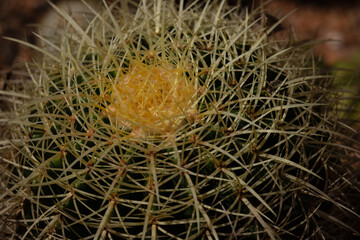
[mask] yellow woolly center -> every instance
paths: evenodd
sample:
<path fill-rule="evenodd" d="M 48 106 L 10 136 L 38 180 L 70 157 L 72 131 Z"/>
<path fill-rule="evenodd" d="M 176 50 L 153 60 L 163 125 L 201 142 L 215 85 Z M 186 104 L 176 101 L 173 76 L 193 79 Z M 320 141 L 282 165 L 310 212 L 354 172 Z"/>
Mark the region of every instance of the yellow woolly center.
<path fill-rule="evenodd" d="M 122 75 L 118 83 L 113 89 L 111 98 L 113 103 L 108 107 L 109 113 L 113 116 L 123 125 L 131 129 L 134 133 L 138 132 L 147 133 L 158 133 L 162 134 L 173 131 L 174 129 L 191 110 L 192 101 L 195 90 L 194 84 L 186 77 L 183 69 L 176 68 L 166 65 L 150 65 L 139 62 L 133 62 L 128 72 Z"/>

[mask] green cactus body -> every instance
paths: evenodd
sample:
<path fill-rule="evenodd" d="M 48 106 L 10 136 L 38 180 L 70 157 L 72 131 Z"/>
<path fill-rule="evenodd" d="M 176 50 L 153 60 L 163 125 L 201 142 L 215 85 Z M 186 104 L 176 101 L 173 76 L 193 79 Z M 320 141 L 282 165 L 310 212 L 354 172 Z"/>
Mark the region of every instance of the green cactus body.
<path fill-rule="evenodd" d="M 23 199 L 24 207 L 19 216 L 16 234 L 22 239 L 290 239 L 321 235 L 316 224 L 316 209 L 325 201 L 332 201 L 326 194 L 331 190 L 328 166 L 339 161 L 332 146 L 336 135 L 330 94 L 326 90 L 330 79 L 315 72 L 310 52 L 305 54 L 306 47 L 283 47 L 277 43 L 267 41 L 272 29 L 263 28 L 260 20 L 251 15 L 239 13 L 222 2 L 197 3 L 186 7 L 182 4 L 159 1 L 138 6 L 132 15 L 114 3 L 96 16 L 84 31 L 65 16 L 73 30 L 66 30 L 57 45 L 49 42 L 50 50 L 44 53 L 44 62 L 30 74 L 34 80 L 33 100 L 24 104 L 19 116 L 21 135 L 26 137 L 18 147 L 19 167 L 8 192 Z"/>

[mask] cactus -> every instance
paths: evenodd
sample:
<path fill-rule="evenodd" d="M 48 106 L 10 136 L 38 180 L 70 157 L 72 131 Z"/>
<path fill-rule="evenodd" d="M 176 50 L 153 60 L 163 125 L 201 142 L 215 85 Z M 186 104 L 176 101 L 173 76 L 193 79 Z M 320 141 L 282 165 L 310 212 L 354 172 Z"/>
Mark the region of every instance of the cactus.
<path fill-rule="evenodd" d="M 69 24 L 60 35 L 51 40 L 38 36 L 46 46 L 42 49 L 33 45 L 44 57 L 28 64 L 31 80 L 31 100 L 27 100 L 13 112 L 11 119 L 14 127 L 12 152 L 16 154 L 6 190 L 0 199 L 22 202 L 17 214 L 17 226 L 13 234 L 20 239 L 307 239 L 327 236 L 320 226 L 322 219 L 327 217 L 353 233 L 358 234 L 354 229 L 324 211 L 323 205 L 330 204 L 349 214 L 358 216 L 350 206 L 335 197 L 341 184 L 347 184 L 339 168 L 341 158 L 346 158 L 341 149 L 351 149 L 336 143 L 341 134 L 336 109 L 337 97 L 328 88 L 332 78 L 316 69 L 310 46 L 270 41 L 269 37 L 277 25 L 266 27 L 263 16 L 255 11 L 250 13 L 229 7 L 224 1 L 196 2 L 188 5 L 159 0 L 140 3 L 135 6 L 118 2 L 109 5 L 104 2 L 104 11 L 97 12 L 87 28 L 81 28 L 65 13 L 54 7 Z"/>

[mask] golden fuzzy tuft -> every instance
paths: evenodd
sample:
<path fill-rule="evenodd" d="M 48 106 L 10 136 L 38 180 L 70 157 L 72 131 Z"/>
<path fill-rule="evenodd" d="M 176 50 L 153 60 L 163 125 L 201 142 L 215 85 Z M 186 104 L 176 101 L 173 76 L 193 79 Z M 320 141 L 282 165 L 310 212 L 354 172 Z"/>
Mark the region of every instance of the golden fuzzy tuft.
<path fill-rule="evenodd" d="M 112 103 L 108 108 L 109 114 L 121 123 L 121 125 L 128 127 L 134 132 L 165 134 L 168 132 L 173 132 L 175 129 L 189 113 L 193 111 L 193 97 L 195 93 L 195 86 L 186 74 L 185 70 L 181 68 L 175 67 L 167 63 L 156 64 L 156 63 L 147 64 L 140 61 L 132 61 L 128 70 L 122 74 L 117 84 L 113 86 L 111 97 Z"/>

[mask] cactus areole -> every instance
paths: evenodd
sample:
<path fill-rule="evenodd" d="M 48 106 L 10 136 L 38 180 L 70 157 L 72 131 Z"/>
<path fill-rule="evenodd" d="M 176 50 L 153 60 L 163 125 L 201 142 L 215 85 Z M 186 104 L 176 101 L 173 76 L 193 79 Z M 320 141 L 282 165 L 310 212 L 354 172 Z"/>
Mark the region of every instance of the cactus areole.
<path fill-rule="evenodd" d="M 159 0 L 142 2 L 135 6 L 129 1 L 116 1 L 110 5 L 103 3 L 103 10 L 97 13 L 86 28 L 82 28 L 67 14 L 54 6 L 69 24 L 52 39 L 41 37 L 44 48 L 34 47 L 44 55 L 28 65 L 32 83 L 28 98 L 14 113 L 16 163 L 8 184 L 8 190 L 0 199 L 10 198 L 21 202 L 21 208 L 17 213 L 15 236 L 20 239 L 253 239 L 303 239 L 324 236 L 318 223 L 323 202 L 337 205 L 345 211 L 350 210 L 332 200 L 331 195 L 339 179 L 333 179 L 341 150 L 334 150 L 337 133 L 334 96 L 327 90 L 330 80 L 327 75 L 320 75 L 308 46 L 268 40 L 276 26 L 266 26 L 261 11 L 247 12 L 238 8 L 231 8 L 223 1 L 194 2 L 188 5 Z"/>
<path fill-rule="evenodd" d="M 128 126 L 134 133 L 164 133 L 173 131 L 185 117 L 191 112 L 194 95 L 196 93 L 194 83 L 184 74 L 184 70 L 172 66 L 149 64 L 145 64 L 141 62 L 130 63 L 130 69 L 120 77 L 119 82 L 112 88 L 111 95 L 113 103 L 108 108 L 109 115 L 114 117 L 122 121 L 124 126 Z"/>

